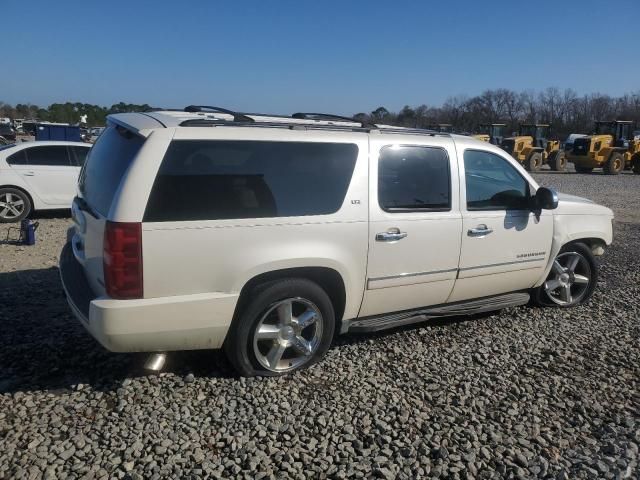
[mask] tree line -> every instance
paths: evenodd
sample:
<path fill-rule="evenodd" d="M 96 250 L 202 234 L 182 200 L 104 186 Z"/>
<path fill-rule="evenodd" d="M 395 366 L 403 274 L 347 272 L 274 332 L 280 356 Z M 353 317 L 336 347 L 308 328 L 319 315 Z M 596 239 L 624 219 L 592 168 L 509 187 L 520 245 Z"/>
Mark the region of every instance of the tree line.
<path fill-rule="evenodd" d="M 140 112 L 149 111 L 154 108 L 147 104 L 133 104 L 121 102 L 108 107 L 84 103 L 75 103 L 69 102 L 52 104 L 47 107 L 42 107 L 32 104 L 17 104 L 14 106 L 0 101 L 0 117 L 7 117 L 13 119 L 20 119 L 46 121 L 58 123 L 66 123 L 75 124 L 79 123 L 81 116 L 87 115 L 87 126 L 91 127 L 96 126 L 104 126 L 107 115 L 115 113 Z"/>
<path fill-rule="evenodd" d="M 598 93 L 579 95 L 572 89 L 561 90 L 553 86 L 538 92 L 529 90 L 520 92 L 503 88 L 487 90 L 480 95 L 470 97 L 463 95 L 450 97 L 440 106 L 419 105 L 414 107 L 407 105 L 396 113 L 382 106 L 369 113 L 357 113 L 354 117 L 362 121 L 418 128 L 425 128 L 437 124 L 452 124 L 455 131 L 463 133 L 475 133 L 481 123 L 507 123 L 507 133 L 517 131 L 519 123 L 551 123 L 553 137 L 563 138 L 570 133 L 591 133 L 595 120 L 613 120 L 618 119 L 635 121 L 640 129 L 640 91 L 616 97 Z M 30 104 L 18 104 L 14 106 L 0 102 L 0 117 L 19 118 L 66 123 L 78 123 L 81 115 L 87 115 L 87 126 L 103 126 L 108 114 L 141 111 L 149 111 L 154 108 L 147 104 L 118 103 L 108 107 L 82 103 L 54 103 L 45 108 Z"/>
<path fill-rule="evenodd" d="M 570 133 L 591 133 L 596 120 L 634 120 L 640 129 L 640 91 L 617 97 L 596 93 L 579 96 L 573 89 L 562 90 L 551 87 L 539 92 L 531 91 L 516 92 L 508 89 L 499 89 L 487 90 L 480 95 L 472 97 L 461 95 L 448 98 L 441 106 L 420 105 L 415 107 L 405 106 L 398 112 L 391 112 L 382 106 L 369 113 L 359 113 L 354 116 L 358 120 L 409 127 L 426 128 L 438 124 L 451 124 L 456 132 L 465 133 L 477 133 L 479 123 L 507 123 L 507 133 L 516 132 L 520 123 L 552 123 L 552 136 L 563 139 Z"/>

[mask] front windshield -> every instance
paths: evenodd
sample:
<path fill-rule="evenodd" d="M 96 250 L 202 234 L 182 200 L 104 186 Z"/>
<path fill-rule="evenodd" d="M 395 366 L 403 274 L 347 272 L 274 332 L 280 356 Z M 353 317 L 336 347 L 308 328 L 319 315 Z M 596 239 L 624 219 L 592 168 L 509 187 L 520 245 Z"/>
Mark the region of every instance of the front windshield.
<path fill-rule="evenodd" d="M 615 124 L 609 123 L 597 123 L 596 126 L 596 133 L 599 134 L 606 135 L 610 135 L 614 136 L 615 134 Z"/>
<path fill-rule="evenodd" d="M 523 136 L 530 136 L 534 137 L 536 132 L 536 127 L 532 125 L 524 125 L 520 127 L 520 135 Z"/>

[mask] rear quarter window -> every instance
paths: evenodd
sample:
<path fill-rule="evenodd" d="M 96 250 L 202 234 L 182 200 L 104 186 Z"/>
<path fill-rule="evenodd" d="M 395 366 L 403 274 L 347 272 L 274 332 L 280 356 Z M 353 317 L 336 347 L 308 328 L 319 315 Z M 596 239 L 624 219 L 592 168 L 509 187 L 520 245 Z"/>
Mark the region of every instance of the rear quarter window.
<path fill-rule="evenodd" d="M 151 192 L 144 219 L 149 222 L 234 219 L 318 215 L 335 213 L 342 205 L 352 176 L 358 153 L 357 145 L 352 144 L 295 142 L 229 141 L 193 141 L 179 140 L 171 144 L 164 158 Z"/>
<path fill-rule="evenodd" d="M 87 155 L 86 160 L 79 179 L 79 188 L 86 202 L 90 205 L 99 213 L 104 216 L 108 214 L 116 192 L 126 171 L 142 146 L 144 139 L 121 127 L 112 125 L 107 128 L 92 147 Z"/>
<path fill-rule="evenodd" d="M 14 153 L 9 156 L 8 156 L 6 160 L 9 165 L 27 165 L 28 163 L 26 154 L 25 149 L 22 149 Z"/>

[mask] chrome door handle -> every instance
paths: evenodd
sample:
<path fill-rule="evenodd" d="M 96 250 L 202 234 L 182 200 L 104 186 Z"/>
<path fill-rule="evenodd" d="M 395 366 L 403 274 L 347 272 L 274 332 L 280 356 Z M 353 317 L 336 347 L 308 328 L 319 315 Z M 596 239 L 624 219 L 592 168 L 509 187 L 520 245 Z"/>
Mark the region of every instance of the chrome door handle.
<path fill-rule="evenodd" d="M 479 237 L 487 235 L 493 232 L 493 229 L 487 227 L 487 225 L 483 224 L 468 230 L 468 236 L 475 237 Z"/>
<path fill-rule="evenodd" d="M 407 232 L 402 232 L 396 228 L 392 228 L 385 232 L 377 233 L 375 239 L 380 242 L 390 242 L 400 240 L 407 237 Z"/>
<path fill-rule="evenodd" d="M 22 174 L 25 176 L 35 176 L 35 172 L 31 171 L 27 171 Z"/>

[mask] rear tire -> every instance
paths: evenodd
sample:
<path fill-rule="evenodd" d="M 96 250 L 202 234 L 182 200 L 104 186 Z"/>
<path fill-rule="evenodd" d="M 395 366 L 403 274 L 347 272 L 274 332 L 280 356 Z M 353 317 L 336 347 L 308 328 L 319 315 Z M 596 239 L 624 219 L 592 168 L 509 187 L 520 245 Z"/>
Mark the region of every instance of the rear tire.
<path fill-rule="evenodd" d="M 610 175 L 616 175 L 620 173 L 624 170 L 624 164 L 625 164 L 623 155 L 619 152 L 613 152 L 605 164 L 603 169 L 605 174 Z"/>
<path fill-rule="evenodd" d="M 525 163 L 525 166 L 528 171 L 535 172 L 539 171 L 542 165 L 542 154 L 538 152 L 533 152 L 535 153 L 530 154 L 528 158 Z"/>
<path fill-rule="evenodd" d="M 19 222 L 28 216 L 32 209 L 32 205 L 28 196 L 22 191 L 18 189 L 7 187 L 0 188 L 0 223 L 4 223 Z"/>
<path fill-rule="evenodd" d="M 302 277 L 275 281 L 258 286 L 250 294 L 251 300 L 234 319 L 224 344 L 225 353 L 237 372 L 244 376 L 278 376 L 309 367 L 323 357 L 331 344 L 335 328 L 335 315 L 332 303 L 326 292 L 317 284 Z"/>
<path fill-rule="evenodd" d="M 531 297 L 531 303 L 536 306 L 549 307 L 569 308 L 586 303 L 591 297 L 596 287 L 598 276 L 598 268 L 591 250 L 587 245 L 577 242 L 563 247 L 554 260 L 554 265 L 549 273 L 547 278 L 543 284 L 533 290 Z"/>
<path fill-rule="evenodd" d="M 592 173 L 593 169 L 593 167 L 587 167 L 577 166 L 576 164 L 575 169 L 577 173 Z"/>
<path fill-rule="evenodd" d="M 552 170 L 562 172 L 566 170 L 567 164 L 567 158 L 565 152 L 562 150 L 557 150 L 551 154 L 550 158 L 549 163 L 552 169 Z"/>
<path fill-rule="evenodd" d="M 632 167 L 632 170 L 634 174 L 640 174 L 640 154 L 634 156 L 631 163 Z"/>

